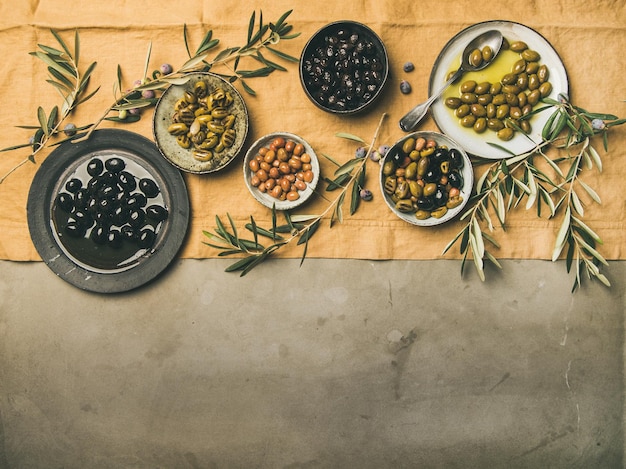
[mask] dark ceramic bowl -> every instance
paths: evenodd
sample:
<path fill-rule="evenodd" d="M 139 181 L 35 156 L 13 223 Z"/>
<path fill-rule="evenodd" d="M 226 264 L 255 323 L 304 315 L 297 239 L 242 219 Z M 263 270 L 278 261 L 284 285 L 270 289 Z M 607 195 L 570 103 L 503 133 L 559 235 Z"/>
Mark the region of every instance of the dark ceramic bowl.
<path fill-rule="evenodd" d="M 366 25 L 352 21 L 339 21 L 328 24 L 316 32 L 309 40 L 302 51 L 300 63 L 300 80 L 307 97 L 319 108 L 329 113 L 345 115 L 359 113 L 370 107 L 381 94 L 388 78 L 389 68 L 387 51 L 380 37 Z"/>

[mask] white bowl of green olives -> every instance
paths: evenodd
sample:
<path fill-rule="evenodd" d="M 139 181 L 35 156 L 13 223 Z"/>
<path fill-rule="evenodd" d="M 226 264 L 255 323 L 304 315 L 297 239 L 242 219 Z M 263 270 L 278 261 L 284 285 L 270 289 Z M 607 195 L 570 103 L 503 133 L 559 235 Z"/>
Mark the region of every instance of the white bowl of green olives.
<path fill-rule="evenodd" d="M 385 202 L 398 217 L 409 223 L 420 226 L 432 226 L 444 223 L 458 215 L 469 200 L 473 185 L 473 171 L 469 157 L 459 144 L 444 134 L 427 131 L 419 131 L 407 135 L 392 145 L 382 161 L 380 176 L 380 186 Z"/>
<path fill-rule="evenodd" d="M 312 147 L 303 138 L 288 132 L 275 132 L 264 136 L 254 142 L 244 157 L 243 171 L 245 183 L 255 199 L 266 207 L 278 210 L 289 210 L 297 207 L 304 203 L 313 195 L 320 177 L 319 161 Z"/>
<path fill-rule="evenodd" d="M 309 40 L 302 51 L 299 70 L 301 83 L 307 97 L 319 108 L 327 112 L 344 115 L 355 114 L 365 110 L 380 96 L 388 78 L 389 70 L 388 55 L 385 45 L 377 34 L 368 26 L 354 21 L 344 20 L 328 24 L 316 32 Z"/>
<path fill-rule="evenodd" d="M 240 152 L 246 140 L 249 124 L 248 111 L 242 96 L 230 83 L 215 74 L 207 73 L 191 73 L 186 76 L 188 80 L 183 84 L 171 85 L 161 96 L 155 108 L 153 123 L 153 131 L 157 147 L 167 160 L 181 170 L 192 173 L 201 174 L 216 172 L 226 167 Z"/>

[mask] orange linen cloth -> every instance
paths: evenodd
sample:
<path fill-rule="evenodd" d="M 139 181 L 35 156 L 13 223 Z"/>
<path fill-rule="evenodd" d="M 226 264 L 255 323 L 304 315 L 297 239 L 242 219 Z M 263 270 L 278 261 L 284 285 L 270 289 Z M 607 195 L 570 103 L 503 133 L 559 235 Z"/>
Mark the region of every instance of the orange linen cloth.
<path fill-rule="evenodd" d="M 625 62 L 622 55 L 626 47 L 626 11 L 623 0 L 592 2 L 576 0 L 509 2 L 505 8 L 478 7 L 475 1 L 356 0 L 348 3 L 325 0 L 310 2 L 277 0 L 250 2 L 130 0 L 30 0 L 0 3 L 0 42 L 2 49 L 0 100 L 2 104 L 0 149 L 28 141 L 32 132 L 17 125 L 37 125 L 37 109 L 40 105 L 47 112 L 60 103 L 60 96 L 47 81 L 45 64 L 28 54 L 40 44 L 58 46 L 49 29 L 54 29 L 73 47 L 74 30 L 79 30 L 81 67 L 97 61 L 89 89 L 101 87 L 95 97 L 80 107 L 71 120 L 78 126 L 96 121 L 111 104 L 119 64 L 126 87 L 142 76 L 147 52 L 151 44 L 150 71 L 169 61 L 176 69 L 187 60 L 182 27 L 186 24 L 193 51 L 209 28 L 220 41 L 220 48 L 244 45 L 251 11 L 262 12 L 264 21 L 276 21 L 284 11 L 294 9 L 287 20 L 302 36 L 279 44 L 278 49 L 298 57 L 308 38 L 326 23 L 348 18 L 368 24 L 383 40 L 388 49 L 392 74 L 382 99 L 364 115 L 342 118 L 318 110 L 305 96 L 299 81 L 297 64 L 280 61 L 289 71 L 249 80 L 257 95 L 247 95 L 238 84 L 249 108 L 251 127 L 249 142 L 273 131 L 288 131 L 306 138 L 319 155 L 326 154 L 343 163 L 354 156 L 356 144 L 336 137 L 336 132 L 349 132 L 371 141 L 382 114 L 387 113 L 377 144 L 390 144 L 404 136 L 397 123 L 403 114 L 427 97 L 428 79 L 438 53 L 455 34 L 474 23 L 491 20 L 519 21 L 541 33 L 560 54 L 569 76 L 572 102 L 588 110 L 626 116 Z M 308 245 L 308 257 L 382 259 L 432 259 L 441 257 L 442 250 L 464 224 L 458 220 L 436 228 L 418 228 L 399 220 L 386 206 L 378 188 L 378 164 L 369 162 L 367 184 L 375 199 L 362 205 L 354 216 L 349 216 L 346 202 L 344 221 L 330 227 L 327 219 Z M 271 227 L 271 213 L 250 195 L 242 180 L 241 156 L 226 171 L 211 175 L 185 175 L 192 211 L 188 237 L 179 254 L 185 258 L 215 258 L 219 252 L 204 244 L 203 230 L 214 231 L 216 214 L 224 219 L 228 212 L 241 228 L 252 214 L 260 226 Z M 609 152 L 605 154 L 598 143 L 605 170 L 600 176 L 595 168 L 584 173 L 584 180 L 598 191 L 603 205 L 588 203 L 584 220 L 605 240 L 599 251 L 609 259 L 626 259 L 625 226 L 626 126 L 615 128 L 609 140 Z M 0 185 L 0 259 L 23 261 L 39 259 L 27 227 L 26 203 L 32 178 L 49 151 L 39 155 L 36 164 L 24 164 Z M 499 227 L 494 235 L 502 246 L 493 253 L 500 258 L 550 259 L 558 224 L 522 207 L 510 212 L 505 233 Z M 126 126 L 105 122 L 100 128 L 117 126 L 152 138 L 151 111 L 147 111 L 140 122 Z M 23 149 L 0 154 L 0 175 L 4 175 L 29 154 Z M 319 196 L 298 212 L 320 214 L 329 204 Z M 301 245 L 278 251 L 278 256 L 301 257 Z M 321 156 L 322 175 L 331 176 L 335 166 Z M 414 91 L 407 96 L 400 93 L 399 84 L 404 78 L 410 82 Z M 438 130 L 430 117 L 419 128 L 423 130 Z M 417 68 L 409 74 L 403 71 L 402 65 L 411 60 Z M 458 258 L 457 247 L 444 257 Z"/>

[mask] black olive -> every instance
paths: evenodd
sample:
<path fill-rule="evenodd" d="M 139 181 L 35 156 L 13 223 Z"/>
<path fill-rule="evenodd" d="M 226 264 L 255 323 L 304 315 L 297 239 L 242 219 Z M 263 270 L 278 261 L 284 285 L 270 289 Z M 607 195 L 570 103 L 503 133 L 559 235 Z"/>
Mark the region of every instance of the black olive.
<path fill-rule="evenodd" d="M 446 204 L 446 203 L 448 199 L 448 194 L 444 186 L 439 185 L 436 190 L 432 197 L 433 197 L 433 200 L 436 207 L 440 207 Z"/>
<path fill-rule="evenodd" d="M 461 188 L 463 184 L 463 179 L 459 172 L 455 171 L 453 171 L 448 174 L 448 183 L 454 188 Z"/>
<path fill-rule="evenodd" d="M 129 216 L 129 221 L 130 225 L 136 228 L 142 226 L 145 220 L 145 212 L 140 208 L 135 208 L 130 211 Z"/>
<path fill-rule="evenodd" d="M 83 209 L 87 207 L 87 204 L 90 198 L 90 196 L 89 191 L 85 188 L 80 188 L 76 193 L 74 197 L 74 203 L 76 208 Z"/>
<path fill-rule="evenodd" d="M 148 218 L 158 222 L 165 220 L 168 216 L 168 211 L 163 206 L 157 205 L 151 205 L 146 208 L 146 215 Z"/>
<path fill-rule="evenodd" d="M 132 174 L 127 171 L 121 171 L 117 177 L 118 183 L 123 190 L 130 192 L 134 191 L 137 187 L 137 183 L 135 178 Z"/>
<path fill-rule="evenodd" d="M 459 169 L 463 167 L 464 161 L 461 153 L 458 149 L 454 148 L 449 150 L 449 153 L 450 163 L 453 168 L 457 168 Z"/>
<path fill-rule="evenodd" d="M 130 219 L 130 210 L 125 207 L 118 206 L 113 209 L 111 215 L 111 219 L 114 225 L 121 226 L 127 223 Z"/>
<path fill-rule="evenodd" d="M 93 177 L 97 176 L 101 174 L 104 168 L 104 165 L 102 161 L 98 158 L 94 158 L 89 161 L 89 162 L 87 166 L 87 171 L 89 175 Z"/>
<path fill-rule="evenodd" d="M 114 203 L 111 199 L 103 198 L 98 200 L 98 205 L 97 203 L 98 210 L 102 213 L 110 213 L 113 211 L 114 207 Z"/>
<path fill-rule="evenodd" d="M 139 189 L 144 193 L 146 197 L 151 198 L 156 197 L 159 193 L 159 189 L 156 183 L 152 179 L 146 178 L 142 178 L 139 182 Z"/>
<path fill-rule="evenodd" d="M 435 204 L 433 199 L 432 196 L 425 196 L 427 197 L 422 197 L 417 199 L 417 208 L 421 210 L 430 211 L 434 209 L 435 208 Z"/>
<path fill-rule="evenodd" d="M 153 246 L 156 239 L 156 235 L 152 230 L 148 229 L 142 229 L 138 236 L 137 245 L 141 248 L 149 248 Z"/>
<path fill-rule="evenodd" d="M 424 175 L 423 178 L 425 182 L 429 183 L 438 181 L 441 175 L 440 169 L 439 168 L 432 165 L 430 165 L 428 169 Z"/>
<path fill-rule="evenodd" d="M 448 150 L 444 148 L 438 147 L 434 152 L 431 158 L 434 162 L 440 163 L 445 160 L 449 159 L 449 154 Z"/>
<path fill-rule="evenodd" d="M 77 178 L 73 178 L 66 182 L 65 189 L 72 193 L 75 193 L 84 186 L 82 186 L 82 181 Z"/>
<path fill-rule="evenodd" d="M 86 228 L 88 228 L 92 225 L 94 221 L 91 215 L 86 211 L 78 210 L 72 213 L 72 215 L 73 219 L 77 221 L 76 222 L 80 224 Z"/>
<path fill-rule="evenodd" d="M 112 247 L 114 248 L 118 248 L 122 246 L 124 238 L 120 230 L 115 229 L 111 229 L 108 233 L 107 238 L 107 244 Z"/>
<path fill-rule="evenodd" d="M 67 234 L 72 237 L 76 238 L 80 238 L 84 236 L 86 232 L 86 228 L 76 221 L 72 220 L 65 225 L 64 229 Z"/>
<path fill-rule="evenodd" d="M 108 238 L 109 226 L 102 224 L 97 224 L 92 230 L 90 236 L 91 240 L 98 244 L 102 245 L 106 243 Z"/>
<path fill-rule="evenodd" d="M 138 235 L 136 229 L 129 225 L 125 225 L 121 227 L 121 233 L 122 237 L 128 241 L 132 242 L 136 241 Z"/>
<path fill-rule="evenodd" d="M 120 191 L 117 185 L 108 185 L 108 184 L 101 187 L 98 191 L 97 196 L 100 198 L 104 198 L 115 199 L 117 195 Z"/>
<path fill-rule="evenodd" d="M 56 205 L 64 211 L 68 213 L 72 211 L 74 207 L 74 202 L 73 197 L 69 194 L 65 192 L 62 192 L 57 195 L 56 200 Z"/>
<path fill-rule="evenodd" d="M 132 208 L 139 208 L 143 207 L 147 204 L 147 200 L 146 196 L 140 193 L 132 193 L 124 202 L 125 206 Z"/>
<path fill-rule="evenodd" d="M 105 162 L 105 165 L 106 169 L 112 173 L 118 173 L 123 170 L 124 170 L 126 165 L 124 161 L 120 158 L 116 157 L 112 157 Z"/>

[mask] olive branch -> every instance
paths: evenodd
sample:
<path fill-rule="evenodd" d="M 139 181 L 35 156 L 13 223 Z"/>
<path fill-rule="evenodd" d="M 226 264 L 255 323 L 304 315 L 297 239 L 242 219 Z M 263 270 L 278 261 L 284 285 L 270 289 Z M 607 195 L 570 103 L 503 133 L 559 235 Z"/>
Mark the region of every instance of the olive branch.
<path fill-rule="evenodd" d="M 596 191 L 580 178 L 582 170 L 595 168 L 602 172 L 602 160 L 595 146 L 597 138 L 602 137 L 604 150 L 608 151 L 608 128 L 626 123 L 626 119 L 620 119 L 612 114 L 593 113 L 572 104 L 566 96 L 559 94 L 559 100 L 543 99 L 545 105 L 523 118 L 528 118 L 539 112 L 553 111 L 547 120 L 542 130 L 543 141 L 526 153 L 499 160 L 490 164 L 477 181 L 475 193 L 470 200 L 470 207 L 461 215 L 466 224 L 447 245 L 442 254 L 448 252 L 458 241 L 462 257 L 461 274 L 470 255 L 480 279 L 485 281 L 484 264 L 486 260 L 497 267 L 502 267 L 487 247 L 499 248 L 498 242 L 492 235 L 496 223 L 505 231 L 507 212 L 521 205 L 525 199 L 524 209 L 536 208 L 538 218 L 547 211 L 547 218 L 561 218 L 551 257 L 554 262 L 560 258 L 566 247 L 566 267 L 568 274 L 573 268 L 575 277 L 572 292 L 579 288 L 585 272 L 588 279 L 595 279 L 610 287 L 609 279 L 600 271 L 600 266 L 607 266 L 607 261 L 596 248 L 603 242 L 595 231 L 583 221 L 585 206 L 580 194 L 585 194 L 594 202 L 600 205 L 601 201 Z M 544 161 L 552 171 L 553 175 L 542 170 L 535 162 Z M 553 158 L 546 152 L 551 146 L 557 150 L 557 156 Z"/>
<path fill-rule="evenodd" d="M 204 35 L 195 52 L 191 53 L 189 33 L 186 24 L 183 28 L 184 44 L 189 57 L 177 71 L 160 69 L 149 72 L 152 44 L 148 46 L 142 79 L 138 80 L 133 87 L 124 91 L 122 67 L 117 65 L 117 76 L 113 88 L 114 101 L 95 122 L 78 127 L 71 123 L 61 128 L 75 109 L 97 93 L 101 87 L 87 93 L 89 82 L 97 63 L 93 61 L 83 73 L 79 68 L 80 44 L 79 32 L 75 30 L 73 52 L 57 31 L 50 30 L 60 48 L 38 44 L 39 50 L 29 53 L 47 64 L 49 77 L 46 81 L 61 94 L 62 102 L 61 108 L 54 106 L 48 115 L 42 107 L 37 108 L 38 125 L 23 125 L 17 127 L 35 131 L 29 142 L 0 149 L 0 153 L 31 147 L 31 153 L 0 179 L 0 184 L 15 171 L 28 162 L 36 163 L 36 155 L 42 150 L 68 140 L 77 141 L 88 139 L 104 120 L 122 123 L 132 123 L 141 120 L 141 110 L 154 106 L 158 100 L 156 93 L 174 84 L 185 84 L 190 73 L 211 71 L 233 83 L 239 81 L 246 92 L 252 95 L 257 95 L 247 80 L 258 77 L 266 77 L 275 71 L 287 71 L 286 67 L 274 61 L 267 59 L 263 52 L 267 51 L 282 60 L 297 63 L 299 59 L 281 51 L 277 47 L 280 41 L 293 39 L 299 36 L 300 32 L 293 32 L 293 26 L 286 21 L 293 10 L 289 10 L 281 15 L 276 22 L 264 23 L 262 12 L 257 16 L 256 12 L 252 13 L 248 24 L 247 39 L 244 46 L 226 48 L 217 53 L 212 60 L 208 56 L 220 45 L 220 40 L 213 37 L 213 30 L 209 29 Z M 261 65 L 241 70 L 242 58 L 249 57 Z M 219 65 L 227 69 L 224 73 L 216 73 L 213 69 Z M 52 142 L 53 138 L 64 132 L 67 138 Z"/>
<path fill-rule="evenodd" d="M 349 212 L 352 216 L 357 210 L 362 199 L 361 195 L 366 179 L 366 164 L 374 150 L 379 133 L 386 114 L 382 114 L 371 142 L 364 153 L 341 164 L 329 155 L 322 155 L 337 167 L 333 174 L 333 178 L 324 177 L 323 179 L 327 184 L 325 191 L 330 192 L 338 191 L 336 197 L 330 200 L 323 196 L 330 204 L 318 215 L 304 215 L 292 214 L 288 211 L 281 211 L 286 223 L 278 225 L 278 214 L 274 205 L 271 215 L 272 224 L 270 228 L 259 227 L 251 214 L 250 221 L 244 228 L 253 235 L 252 239 L 240 237 L 236 226 L 230 214 L 227 214 L 229 228 L 217 214 L 215 232 L 203 230 L 203 234 L 211 241 L 202 243 L 219 250 L 218 257 L 238 255 L 243 257 L 226 268 L 226 272 L 240 272 L 240 276 L 244 276 L 254 268 L 266 260 L 277 250 L 295 241 L 297 245 L 303 245 L 300 266 L 304 261 L 308 251 L 309 241 L 319 227 L 322 220 L 330 215 L 329 224 L 331 228 L 337 222 L 342 223 L 344 219 L 343 208 L 347 194 L 350 193 L 350 203 Z M 336 136 L 366 145 L 366 141 L 353 134 L 338 132 Z M 265 246 L 258 240 L 262 237 L 270 239 L 272 244 Z"/>

